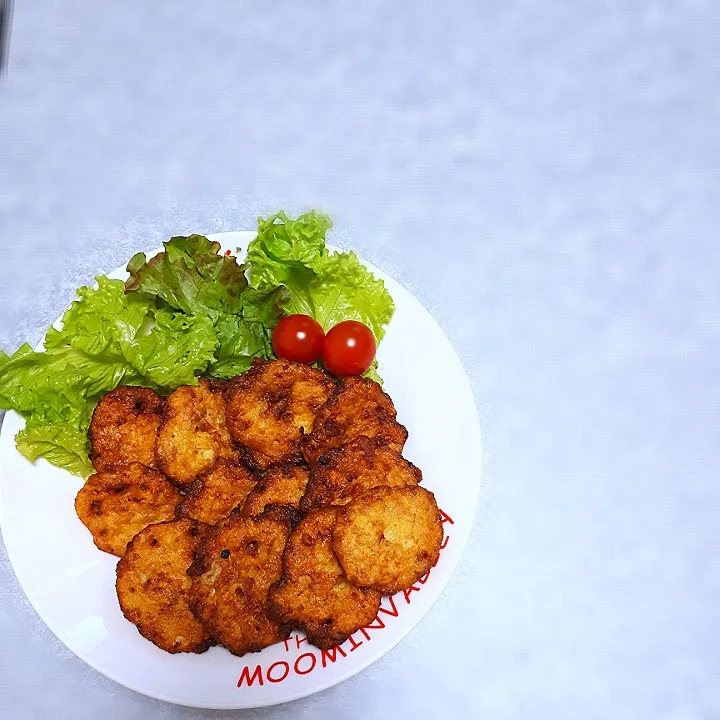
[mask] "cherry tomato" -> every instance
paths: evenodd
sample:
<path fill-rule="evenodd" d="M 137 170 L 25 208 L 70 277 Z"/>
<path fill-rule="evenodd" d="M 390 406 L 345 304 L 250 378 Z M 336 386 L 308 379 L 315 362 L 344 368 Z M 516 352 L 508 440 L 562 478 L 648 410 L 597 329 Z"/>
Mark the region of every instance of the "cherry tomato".
<path fill-rule="evenodd" d="M 372 331 L 364 324 L 356 321 L 348 320 L 340 323 L 331 328 L 326 335 L 322 351 L 323 362 L 329 371 L 338 376 L 351 376 L 360 375 L 368 369 L 374 360 L 376 349 L 376 342 Z"/>
<path fill-rule="evenodd" d="M 325 334 L 319 323 L 309 316 L 301 314 L 294 314 L 282 318 L 275 327 L 272 334 L 272 348 L 278 356 L 286 359 L 307 364 L 314 362 L 319 358 L 322 351 Z"/>

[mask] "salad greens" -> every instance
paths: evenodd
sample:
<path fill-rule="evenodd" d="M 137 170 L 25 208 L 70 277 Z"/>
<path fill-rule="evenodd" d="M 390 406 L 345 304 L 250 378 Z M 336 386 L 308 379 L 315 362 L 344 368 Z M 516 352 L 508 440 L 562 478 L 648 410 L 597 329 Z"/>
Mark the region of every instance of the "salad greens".
<path fill-rule="evenodd" d="M 151 387 L 166 395 L 181 384 L 195 384 L 199 375 L 226 379 L 247 370 L 255 357 L 274 358 L 271 342 L 272 329 L 283 315 L 301 312 L 315 317 L 325 330 L 345 319 L 359 320 L 372 329 L 379 343 L 395 308 L 382 280 L 375 279 L 352 252 L 328 252 L 324 238 L 332 223 L 327 216 L 311 212 L 291 221 L 283 212 L 259 221 L 258 234 L 248 247 L 246 261 L 241 265 L 234 256 L 220 254 L 220 244 L 200 235 L 171 238 L 158 255 L 149 260 L 140 252 L 129 261 L 127 283 L 99 275 L 96 287 L 80 287 L 77 298 L 62 317 L 62 328 L 49 328 L 42 351 L 36 352 L 26 343 L 11 356 L 0 351 L 0 408 L 23 414 L 27 425 L 16 437 L 17 448 L 32 462 L 41 457 L 84 478 L 92 472 L 87 435 L 93 408 L 101 396 L 121 384 Z M 378 380 L 375 363 L 367 374 Z"/>
<path fill-rule="evenodd" d="M 394 305 L 382 281 L 375 278 L 359 261 L 353 252 L 330 253 L 325 244 L 325 233 L 332 226 L 328 217 L 312 212 L 292 221 L 282 211 L 266 220 L 260 219 L 257 238 L 248 247 L 247 260 L 251 267 L 251 283 L 260 288 L 284 285 L 290 292 L 290 301 L 286 305 L 287 313 L 302 313 L 314 317 L 326 332 L 334 325 L 348 318 L 362 322 L 372 330 L 379 343 L 394 312 Z"/>

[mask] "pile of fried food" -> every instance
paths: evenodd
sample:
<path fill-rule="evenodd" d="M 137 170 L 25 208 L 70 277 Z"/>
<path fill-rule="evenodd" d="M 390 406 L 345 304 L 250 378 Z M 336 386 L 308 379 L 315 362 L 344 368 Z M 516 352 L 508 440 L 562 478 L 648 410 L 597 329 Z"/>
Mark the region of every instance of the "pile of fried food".
<path fill-rule="evenodd" d="M 116 588 L 121 611 L 143 636 L 167 652 L 203 652 L 216 643 L 240 656 L 286 639 L 294 628 L 305 632 L 313 645 L 327 650 L 376 618 L 382 595 L 408 588 L 435 564 L 444 535 L 434 494 L 419 486 L 422 472 L 401 455 L 407 436 L 389 396 L 372 380 L 353 376 L 336 382 L 324 371 L 284 360 L 256 360 L 247 372 L 228 381 L 200 380 L 197 386 L 181 386 L 164 399 L 148 388 L 119 387 L 103 397 L 94 412 L 89 433 L 94 473 L 75 498 L 75 510 L 99 549 L 118 556 Z"/>

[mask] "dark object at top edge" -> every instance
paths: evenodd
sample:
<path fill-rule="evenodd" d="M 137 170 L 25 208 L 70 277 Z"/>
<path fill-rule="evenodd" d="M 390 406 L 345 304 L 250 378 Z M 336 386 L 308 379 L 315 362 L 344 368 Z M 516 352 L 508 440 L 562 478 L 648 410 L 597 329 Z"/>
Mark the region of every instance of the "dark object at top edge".
<path fill-rule="evenodd" d="M 12 11 L 12 0 L 0 0 L 0 75 L 4 74 L 7 70 L 9 50 L 10 30 Z"/>

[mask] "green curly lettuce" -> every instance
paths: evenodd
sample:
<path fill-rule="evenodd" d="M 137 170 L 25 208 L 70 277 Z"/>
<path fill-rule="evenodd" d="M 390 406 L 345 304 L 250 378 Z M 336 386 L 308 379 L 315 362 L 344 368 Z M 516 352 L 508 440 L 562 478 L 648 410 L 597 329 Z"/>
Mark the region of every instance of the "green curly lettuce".
<path fill-rule="evenodd" d="M 372 330 L 379 343 L 394 312 L 394 303 L 382 280 L 374 277 L 353 252 L 328 252 L 325 241 L 326 232 L 331 226 L 331 220 L 326 216 L 312 211 L 292 221 L 283 211 L 266 219 L 260 218 L 257 237 L 249 244 L 246 260 L 250 265 L 251 284 L 257 288 L 267 288 L 282 284 L 289 290 L 290 299 L 286 306 L 287 313 L 303 313 L 314 317 L 326 331 L 339 322 L 350 319 L 362 322 Z"/>
<path fill-rule="evenodd" d="M 93 409 L 99 398 L 119 385 L 142 385 L 166 394 L 183 384 L 195 384 L 200 375 L 227 379 L 247 370 L 255 357 L 272 358 L 271 330 L 285 314 L 299 312 L 314 316 L 326 330 L 342 320 L 356 319 L 370 326 L 379 342 L 395 308 L 383 282 L 373 277 L 353 253 L 329 253 L 324 238 L 332 223 L 326 216 L 312 212 L 291 221 L 283 212 L 259 221 L 258 236 L 249 246 L 245 265 L 231 255 L 220 255 L 220 244 L 200 235 L 172 237 L 160 254 L 148 260 L 142 252 L 135 255 L 128 264 L 128 282 L 99 276 L 96 287 L 82 287 L 58 327 L 48 329 L 41 352 L 23 344 L 11 357 L 0 351 L 0 409 L 15 410 L 25 418 L 25 427 L 16 436 L 16 446 L 31 462 L 41 458 L 84 477 L 92 471 L 87 434 Z M 366 374 L 379 381 L 376 362 Z M 251 266 L 251 284 L 245 275 Z"/>

